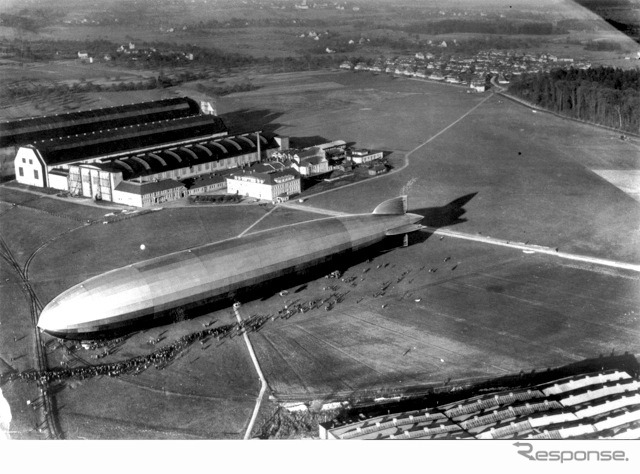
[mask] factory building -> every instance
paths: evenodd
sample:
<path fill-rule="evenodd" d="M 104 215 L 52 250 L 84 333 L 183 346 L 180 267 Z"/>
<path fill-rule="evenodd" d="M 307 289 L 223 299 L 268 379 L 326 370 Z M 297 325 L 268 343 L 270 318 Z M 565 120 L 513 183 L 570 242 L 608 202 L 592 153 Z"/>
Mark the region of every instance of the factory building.
<path fill-rule="evenodd" d="M 281 170 L 268 172 L 262 172 L 262 168 L 256 168 L 260 171 L 250 168 L 240 173 L 233 174 L 227 177 L 227 193 L 234 194 L 275 202 L 279 202 L 288 200 L 290 196 L 301 193 L 301 182 L 299 174 L 294 169 L 286 168 Z"/>
<path fill-rule="evenodd" d="M 292 162 L 292 167 L 303 176 L 308 177 L 320 175 L 331 171 L 327 157 L 324 150 L 318 147 L 312 147 L 305 150 L 289 153 L 289 158 Z"/>
<path fill-rule="evenodd" d="M 157 183 L 181 181 L 189 182 L 189 194 L 195 194 L 199 188 L 209 190 L 222 189 L 227 183 L 219 178 L 212 179 L 211 175 L 228 169 L 248 166 L 272 155 L 278 148 L 278 143 L 274 137 L 266 137 L 258 132 L 213 140 L 203 140 L 179 146 L 157 149 L 136 155 L 117 159 L 69 165 L 67 188 L 70 194 L 126 204 L 121 194 L 135 188 L 128 187 L 120 188 L 121 183 Z M 169 200 L 155 195 L 150 195 L 141 199 L 142 205 L 152 205 Z M 176 199 L 184 197 L 181 193 L 176 192 L 166 195 Z M 204 180 L 217 182 L 204 184 Z M 131 198 L 137 203 L 138 198 Z M 153 188 L 142 188 L 142 191 Z M 120 189 L 120 193 L 115 192 Z"/>
<path fill-rule="evenodd" d="M 147 207 L 160 204 L 164 202 L 176 200 L 185 197 L 187 193 L 187 188 L 182 183 L 169 179 L 164 181 L 139 183 L 135 182 L 120 182 L 113 191 L 113 201 L 121 204 L 138 207 Z"/>
<path fill-rule="evenodd" d="M 40 187 L 50 187 L 60 181 L 55 178 L 51 179 L 50 172 L 56 170 L 61 173 L 68 169 L 71 164 L 103 162 L 107 160 L 115 160 L 149 151 L 155 150 L 162 146 L 183 146 L 194 142 L 226 136 L 228 131 L 221 119 L 210 115 L 199 115 L 170 120 L 132 125 L 88 133 L 37 141 L 32 144 L 20 147 L 14 160 L 16 179 L 19 183 Z"/>
<path fill-rule="evenodd" d="M 275 151 L 288 149 L 288 137 L 264 136 L 259 132 L 230 136 L 224 123 L 218 116 L 202 114 L 196 102 L 188 98 L 177 98 L 158 101 L 0 123 L 0 144 L 7 149 L 15 147 L 14 169 L 17 182 L 36 187 L 47 187 L 69 192 L 73 195 L 143 207 L 181 198 L 187 195 L 224 189 L 227 180 L 220 176 L 224 170 L 246 167 L 270 158 Z M 284 177 L 271 176 L 265 181 L 279 194 L 288 195 L 294 192 L 291 184 L 281 185 Z"/>
<path fill-rule="evenodd" d="M 344 156 L 345 142 L 341 140 L 338 140 L 303 149 L 289 149 L 281 153 L 275 155 L 278 159 L 290 162 L 292 167 L 303 177 L 311 177 L 329 173 L 333 168 L 333 164 L 341 159 L 339 158 Z"/>

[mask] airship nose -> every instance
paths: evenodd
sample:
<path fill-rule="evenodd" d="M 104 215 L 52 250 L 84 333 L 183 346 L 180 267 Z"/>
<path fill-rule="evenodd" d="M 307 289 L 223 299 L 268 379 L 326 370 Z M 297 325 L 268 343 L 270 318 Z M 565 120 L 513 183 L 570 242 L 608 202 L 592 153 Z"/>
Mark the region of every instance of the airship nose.
<path fill-rule="evenodd" d="M 64 303 L 64 294 L 63 294 L 49 302 L 42 310 L 38 319 L 37 326 L 43 331 L 51 333 L 52 332 L 57 332 L 64 328 L 65 324 L 65 314 L 68 313 L 68 309 Z"/>
<path fill-rule="evenodd" d="M 37 325 L 42 331 L 51 331 L 56 329 L 55 316 L 55 311 L 51 309 L 49 305 L 43 309 L 40 315 L 38 320 Z"/>

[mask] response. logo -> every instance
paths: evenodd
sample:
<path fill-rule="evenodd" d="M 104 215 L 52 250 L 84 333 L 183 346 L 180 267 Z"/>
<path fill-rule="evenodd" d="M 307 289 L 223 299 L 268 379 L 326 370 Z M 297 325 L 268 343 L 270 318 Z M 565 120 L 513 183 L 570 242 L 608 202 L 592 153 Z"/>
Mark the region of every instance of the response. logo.
<path fill-rule="evenodd" d="M 619 450 L 612 451 L 608 450 L 534 450 L 532 443 L 518 442 L 512 444 L 519 449 L 517 453 L 531 461 L 563 462 L 600 461 L 606 462 L 611 461 L 628 461 L 625 451 Z"/>

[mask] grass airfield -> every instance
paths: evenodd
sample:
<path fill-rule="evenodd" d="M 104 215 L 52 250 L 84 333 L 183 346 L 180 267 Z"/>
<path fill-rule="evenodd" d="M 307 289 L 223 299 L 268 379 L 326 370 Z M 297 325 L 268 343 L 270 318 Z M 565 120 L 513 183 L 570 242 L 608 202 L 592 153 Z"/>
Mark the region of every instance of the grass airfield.
<path fill-rule="evenodd" d="M 273 210 L 258 206 L 169 208 L 105 225 L 103 215 L 111 211 L 0 187 L 0 234 L 43 305 L 65 289 L 89 277 L 135 261 L 238 235 L 263 217 L 250 233 L 319 217 L 313 208 L 347 212 L 369 212 L 382 200 L 407 192 L 412 211 L 425 214 L 425 223 L 471 234 L 560 248 L 564 251 L 638 264 L 640 203 L 591 170 L 639 170 L 638 141 L 621 141 L 615 133 L 536 112 L 497 96 L 467 94 L 464 88 L 365 74 L 327 72 L 265 76 L 263 90 L 226 96 L 217 107 L 250 128 L 256 123 L 290 137 L 338 139 L 392 152 L 396 173 L 311 197 L 305 204 Z M 567 364 L 607 352 L 640 354 L 640 283 L 637 273 L 423 232 L 412 238 L 412 245 L 382 253 L 347 269 L 343 280 L 321 278 L 289 289 L 289 293 L 243 303 L 242 316 L 275 315 L 287 304 L 327 298 L 330 293 L 346 294 L 330 311 L 320 308 L 285 319 L 274 318 L 250 337 L 272 393 L 279 400 L 341 400 L 360 394 L 389 393 L 418 386 L 438 386 Z M 66 439 L 165 438 L 175 439 L 240 438 L 244 435 L 260 386 L 243 340 L 238 337 L 192 345 L 164 370 L 150 368 L 138 375 L 69 380 L 59 386 L 54 396 L 58 421 Z M 0 295 L 3 302 L 0 361 L 3 372 L 33 368 L 34 331 L 21 277 L 4 259 L 0 263 Z M 95 361 L 100 350 L 78 350 L 72 357 L 53 339 L 46 336 L 48 366 L 117 362 L 148 353 L 212 322 L 214 326 L 235 322 L 230 308 L 177 324 L 155 328 L 132 335 L 107 356 Z M 35 397 L 36 385 L 14 382 L 1 387 L 12 408 L 14 437 L 40 438 L 34 413 L 24 402 Z M 470 194 L 461 210 L 446 204 Z M 149 339 L 162 339 L 155 347 Z"/>
<path fill-rule="evenodd" d="M 426 241 L 405 249 L 399 249 L 353 267 L 344 276 L 358 276 L 356 288 L 341 284 L 338 291 L 351 290 L 344 302 L 333 309 L 267 326 L 252 338 L 264 372 L 276 395 L 286 400 L 331 399 L 338 397 L 385 395 L 394 389 L 427 386 L 437 387 L 476 378 L 493 377 L 557 366 L 616 351 L 638 351 L 640 330 L 637 308 L 640 285 L 636 277 L 620 272 L 603 273 L 578 265 L 563 265 L 545 257 L 446 238 L 442 241 L 433 236 Z M 316 287 L 305 290 L 322 294 L 328 282 L 321 279 Z M 374 296 L 386 281 L 392 285 L 383 296 Z M 307 298 L 305 292 L 294 297 Z"/>

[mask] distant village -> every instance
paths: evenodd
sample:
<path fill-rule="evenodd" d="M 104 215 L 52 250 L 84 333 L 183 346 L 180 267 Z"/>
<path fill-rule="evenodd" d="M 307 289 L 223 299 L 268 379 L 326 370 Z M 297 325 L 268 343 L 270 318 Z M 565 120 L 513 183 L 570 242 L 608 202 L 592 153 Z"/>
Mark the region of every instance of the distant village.
<path fill-rule="evenodd" d="M 444 50 L 440 53 L 420 52 L 390 57 L 381 56 L 377 58 L 346 60 L 339 65 L 340 69 L 391 74 L 398 76 L 412 77 L 468 86 L 474 91 L 483 92 L 490 77 L 496 77 L 499 84 L 508 84 L 515 78 L 524 73 L 548 72 L 557 67 L 572 67 L 578 69 L 587 69 L 591 67 L 591 63 L 583 59 L 577 59 L 544 53 L 537 54 L 498 50 L 481 51 L 473 55 L 453 54 L 447 52 L 448 42 L 444 40 L 434 45 Z M 155 48 L 137 48 L 133 41 L 119 46 L 113 53 L 104 54 L 100 61 L 112 61 L 118 58 L 122 58 L 133 61 L 150 60 L 189 62 L 194 60 L 194 53 L 187 51 L 162 51 Z M 78 51 L 78 59 L 84 62 L 94 62 L 94 57 L 86 51 Z M 303 37 L 320 38 L 322 34 L 313 31 L 299 35 Z M 358 41 L 361 45 L 367 40 L 361 37 Z M 327 48 L 326 53 L 336 52 Z M 449 43 L 456 44 L 455 38 Z M 349 44 L 356 42 L 349 39 Z"/>
<path fill-rule="evenodd" d="M 448 54 L 444 52 L 440 54 L 418 52 L 412 55 L 406 55 L 391 57 L 381 57 L 367 61 L 346 61 L 339 65 L 341 69 L 357 71 L 368 71 L 437 81 L 468 86 L 473 90 L 479 92 L 484 92 L 489 78 L 496 77 L 499 84 L 508 84 L 516 77 L 524 73 L 547 72 L 554 68 L 570 66 L 579 69 L 587 69 L 592 65 L 584 60 L 575 60 L 569 57 L 560 57 L 545 53 L 537 54 L 508 51 L 493 50 L 489 51 L 481 51 L 474 55 L 469 57 Z M 447 41 L 443 41 L 437 45 L 443 49 L 448 47 Z"/>
<path fill-rule="evenodd" d="M 105 61 L 110 61 L 114 60 L 118 57 L 123 57 L 130 61 L 147 60 L 182 61 L 186 62 L 194 60 L 194 55 L 190 52 L 169 50 L 163 51 L 153 47 L 145 48 L 136 48 L 135 43 L 130 42 L 127 44 L 121 44 L 114 52 L 104 54 L 101 59 Z M 77 51 L 78 59 L 84 62 L 94 63 L 94 57 L 88 51 Z"/>

